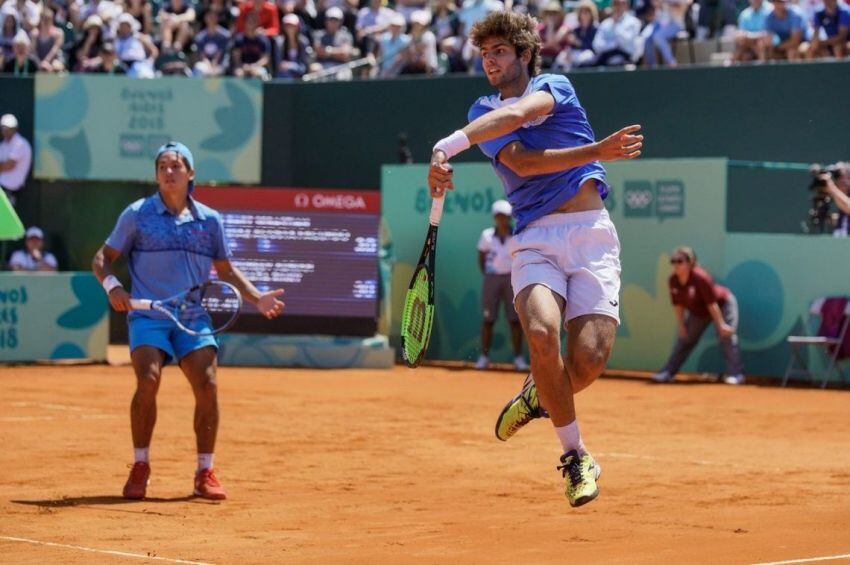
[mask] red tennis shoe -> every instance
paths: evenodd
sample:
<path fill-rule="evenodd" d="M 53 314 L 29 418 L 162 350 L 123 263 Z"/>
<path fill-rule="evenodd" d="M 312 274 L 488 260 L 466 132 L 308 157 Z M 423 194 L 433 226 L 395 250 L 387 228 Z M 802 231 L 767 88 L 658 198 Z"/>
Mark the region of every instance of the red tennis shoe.
<path fill-rule="evenodd" d="M 216 477 L 212 468 L 208 468 L 197 472 L 195 476 L 194 485 L 194 495 L 204 498 L 214 500 L 222 500 L 226 499 L 226 492 Z"/>
<path fill-rule="evenodd" d="M 145 462 L 135 462 L 131 469 L 129 477 L 123 489 L 123 497 L 129 499 L 143 499 L 145 496 L 150 474 L 150 465 Z"/>

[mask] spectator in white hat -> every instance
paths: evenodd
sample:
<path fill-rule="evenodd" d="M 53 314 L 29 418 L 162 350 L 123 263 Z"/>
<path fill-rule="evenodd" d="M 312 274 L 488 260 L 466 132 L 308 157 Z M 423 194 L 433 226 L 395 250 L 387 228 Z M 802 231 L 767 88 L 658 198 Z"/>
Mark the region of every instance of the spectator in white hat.
<path fill-rule="evenodd" d="M 278 53 L 277 59 L 278 67 L 275 74 L 276 78 L 299 79 L 310 69 L 313 53 L 308 39 L 301 32 L 301 19 L 294 13 L 288 13 L 282 18 L 283 31 L 276 45 Z"/>
<path fill-rule="evenodd" d="M 5 60 L 1 72 L 15 76 L 31 76 L 40 70 L 38 62 L 31 54 L 31 41 L 26 31 L 20 29 L 17 33 L 13 41 L 13 57 Z"/>
<path fill-rule="evenodd" d="M 404 62 L 401 74 L 434 74 L 437 70 L 438 65 L 436 45 L 436 37 L 428 28 L 431 22 L 431 12 L 424 10 L 417 10 L 410 15 L 410 43 L 405 51 Z"/>
<path fill-rule="evenodd" d="M 398 75 L 405 61 L 405 53 L 407 48 L 410 43 L 410 38 L 404 31 L 406 24 L 403 14 L 398 13 L 394 13 L 390 20 L 389 26 L 389 30 L 382 35 L 379 42 L 380 76 L 385 77 L 392 77 Z"/>
<path fill-rule="evenodd" d="M 100 55 L 101 49 L 106 39 L 105 27 L 101 17 L 94 15 L 86 19 L 83 27 L 83 31 L 72 51 L 74 58 L 71 67 L 74 72 L 85 71 L 97 65 L 97 61 Z"/>
<path fill-rule="evenodd" d="M 513 363 L 516 369 L 526 371 L 529 367 L 522 353 L 522 330 L 518 315 L 513 304 L 513 293 L 511 283 L 511 256 L 508 249 L 513 230 L 511 217 L 512 207 L 506 200 L 498 200 L 491 205 L 495 225 L 486 229 L 482 232 L 477 248 L 479 252 L 478 263 L 483 276 L 483 283 L 481 297 L 483 320 L 481 332 L 481 354 L 475 365 L 475 369 L 487 369 L 490 364 L 489 353 L 491 345 L 494 324 L 497 319 L 500 303 L 504 305 L 505 315 L 510 326 L 514 358 Z"/>
<path fill-rule="evenodd" d="M 14 205 L 18 193 L 24 185 L 31 165 L 32 157 L 32 149 L 30 143 L 18 132 L 19 126 L 17 118 L 11 114 L 5 114 L 0 119 L 0 173 L 0 186 L 5 192 L 10 201 Z"/>
<path fill-rule="evenodd" d="M 342 10 L 337 7 L 331 7 L 325 13 L 325 29 L 317 33 L 314 42 L 317 62 L 324 68 L 330 68 L 347 62 L 351 59 L 353 46 L 353 38 L 350 32 L 342 26 L 344 15 Z"/>
<path fill-rule="evenodd" d="M 54 255 L 48 252 L 43 251 L 44 243 L 44 235 L 42 230 L 36 226 L 32 226 L 26 230 L 25 237 L 25 248 L 14 252 L 11 257 L 9 263 L 10 270 L 15 271 L 33 271 L 54 272 L 58 269 L 58 264 Z"/>
<path fill-rule="evenodd" d="M 146 34 L 140 32 L 141 25 L 133 16 L 127 13 L 122 13 L 118 18 L 118 24 L 114 41 L 117 56 L 128 68 L 128 76 L 139 78 L 154 78 L 153 62 L 159 55 L 159 51 L 150 37 Z"/>

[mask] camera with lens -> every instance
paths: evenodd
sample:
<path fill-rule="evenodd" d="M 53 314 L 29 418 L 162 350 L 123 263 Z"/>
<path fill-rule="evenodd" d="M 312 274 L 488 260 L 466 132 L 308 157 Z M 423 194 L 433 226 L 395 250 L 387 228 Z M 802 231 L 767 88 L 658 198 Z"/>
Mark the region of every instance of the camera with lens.
<path fill-rule="evenodd" d="M 830 227 L 830 205 L 833 200 L 826 189 L 825 174 L 829 174 L 833 181 L 837 181 L 843 174 L 843 170 L 839 164 L 822 165 L 813 163 L 809 170 L 812 180 L 808 188 L 812 192 L 811 203 L 805 228 L 808 233 L 825 233 Z"/>
<path fill-rule="evenodd" d="M 819 192 L 825 192 L 826 185 L 826 181 L 822 178 L 824 174 L 828 173 L 831 177 L 833 181 L 837 181 L 842 175 L 843 171 L 840 165 L 836 163 L 825 166 L 818 164 L 814 164 L 810 166 L 809 171 L 812 177 L 812 181 L 809 187 L 809 190 Z"/>

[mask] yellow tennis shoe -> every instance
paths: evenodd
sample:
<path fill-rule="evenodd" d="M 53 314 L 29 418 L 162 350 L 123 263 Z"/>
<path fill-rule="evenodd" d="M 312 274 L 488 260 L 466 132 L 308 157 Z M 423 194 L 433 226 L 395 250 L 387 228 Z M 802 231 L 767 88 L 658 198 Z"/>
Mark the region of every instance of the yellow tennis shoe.
<path fill-rule="evenodd" d="M 560 460 L 562 464 L 556 468 L 561 471 L 566 483 L 566 495 L 572 507 L 577 507 L 592 501 L 598 496 L 599 492 L 596 482 L 601 474 L 601 469 L 594 459 L 589 453 L 579 454 L 576 450 L 572 450 L 561 456 Z"/>
<path fill-rule="evenodd" d="M 548 416 L 539 404 L 536 386 L 530 373 L 526 378 L 522 389 L 516 396 L 509 401 L 498 416 L 495 428 L 495 435 L 499 440 L 506 441 L 511 437 L 521 428 L 534 419 Z"/>

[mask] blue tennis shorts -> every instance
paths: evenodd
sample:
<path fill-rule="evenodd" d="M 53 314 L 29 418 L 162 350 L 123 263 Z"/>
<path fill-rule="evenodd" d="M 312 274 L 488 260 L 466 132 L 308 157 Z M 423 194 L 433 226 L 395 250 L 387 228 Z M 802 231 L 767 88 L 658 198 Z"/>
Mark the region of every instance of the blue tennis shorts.
<path fill-rule="evenodd" d="M 129 344 L 131 352 L 141 346 L 153 346 L 165 352 L 167 357 L 166 364 L 175 359 L 179 360 L 194 351 L 210 345 L 218 351 L 218 343 L 215 336 L 193 336 L 179 329 L 173 321 L 136 315 L 131 317 L 128 322 L 129 328 Z M 211 330 L 211 320 L 207 317 L 202 317 L 186 324 L 191 330 L 198 331 Z"/>

